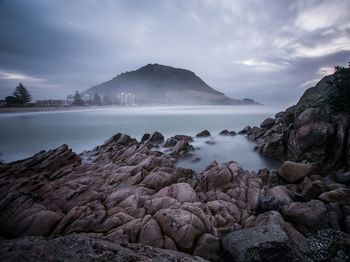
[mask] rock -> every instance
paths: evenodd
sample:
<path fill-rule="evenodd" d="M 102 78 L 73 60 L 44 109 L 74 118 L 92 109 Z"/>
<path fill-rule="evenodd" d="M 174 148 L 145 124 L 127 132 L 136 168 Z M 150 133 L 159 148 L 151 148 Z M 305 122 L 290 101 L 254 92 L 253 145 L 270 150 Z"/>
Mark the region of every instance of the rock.
<path fill-rule="evenodd" d="M 203 234 L 206 232 L 205 227 L 199 218 L 193 214 L 187 211 L 179 209 L 162 209 L 157 212 L 154 217 L 157 221 L 161 227 L 163 233 L 167 235 L 173 239 L 177 246 L 182 250 L 190 250 L 193 246 L 195 244 L 195 240 L 199 238 Z"/>
<path fill-rule="evenodd" d="M 198 257 L 192 257 L 183 253 L 144 246 L 139 244 L 118 243 L 102 237 L 96 234 L 71 234 L 73 235 L 51 237 L 47 238 L 39 237 L 26 237 L 10 240 L 0 240 L 0 260 L 9 262 L 26 261 L 85 261 L 83 262 L 92 261 L 145 261 L 205 261 Z"/>
<path fill-rule="evenodd" d="M 316 199 L 320 196 L 319 195 L 326 191 L 326 187 L 324 183 L 323 182 L 319 180 L 314 180 L 316 181 L 310 181 L 309 183 L 305 184 L 302 190 L 302 192 L 301 194 L 306 197 L 312 199 Z"/>
<path fill-rule="evenodd" d="M 269 190 L 269 195 L 273 197 L 283 204 L 287 204 L 293 201 L 292 199 L 293 193 L 286 187 L 282 185 L 278 185 L 280 186 L 276 186 L 270 189 Z"/>
<path fill-rule="evenodd" d="M 210 132 L 208 130 L 204 130 L 202 131 L 195 136 L 197 137 L 207 137 L 211 136 Z"/>
<path fill-rule="evenodd" d="M 350 203 L 350 189 L 348 188 L 339 188 L 334 190 L 322 193 L 319 197 L 320 200 L 327 202 L 331 202 L 336 203 L 340 205 L 346 205 Z"/>
<path fill-rule="evenodd" d="M 335 176 L 335 181 L 338 183 L 343 184 L 349 186 L 350 186 L 350 171 L 343 173 L 337 173 Z"/>
<path fill-rule="evenodd" d="M 219 261 L 220 259 L 220 251 L 221 247 L 219 238 L 212 236 L 214 235 L 208 234 L 203 234 L 199 239 L 196 245 L 196 247 L 193 253 L 194 256 L 199 256 L 210 261 Z"/>
<path fill-rule="evenodd" d="M 350 234 L 350 215 L 348 215 L 344 220 L 344 231 L 349 234 Z"/>
<path fill-rule="evenodd" d="M 239 130 L 239 134 L 246 134 L 250 132 L 251 131 L 251 127 L 249 126 L 244 127 L 240 132 Z"/>
<path fill-rule="evenodd" d="M 150 218 L 143 226 L 141 230 L 139 235 L 138 242 L 150 246 L 161 248 L 163 247 L 163 235 L 160 227 L 156 220 L 152 218 Z"/>
<path fill-rule="evenodd" d="M 180 140 L 182 141 L 178 141 L 174 147 L 172 149 L 170 155 L 176 158 L 178 158 L 185 157 L 190 151 L 194 150 L 193 146 L 189 144 L 190 143 L 184 140 Z"/>
<path fill-rule="evenodd" d="M 176 182 L 176 177 L 172 174 L 160 171 L 156 171 L 149 174 L 143 179 L 142 184 L 143 184 L 147 187 L 151 188 L 157 191 Z"/>
<path fill-rule="evenodd" d="M 232 136 L 236 135 L 236 132 L 234 131 L 230 131 L 226 129 L 222 130 L 219 134 L 219 135 L 224 136 Z"/>
<path fill-rule="evenodd" d="M 313 167 L 309 164 L 300 163 L 289 161 L 285 161 L 281 167 L 280 170 L 280 174 L 283 179 L 290 183 L 294 183 L 302 181 L 305 177 L 310 175 L 313 171 Z"/>
<path fill-rule="evenodd" d="M 176 183 L 178 184 L 173 184 L 160 190 L 157 194 L 157 197 L 167 197 L 165 196 L 171 197 L 175 199 L 181 203 L 188 202 L 194 202 L 197 198 L 196 194 L 192 187 L 187 183 Z"/>
<path fill-rule="evenodd" d="M 179 141 L 189 142 L 193 142 L 193 140 L 191 136 L 183 135 L 175 135 L 175 136 L 168 138 L 164 146 L 167 147 L 172 147 L 176 145 Z"/>
<path fill-rule="evenodd" d="M 274 125 L 275 121 L 275 119 L 271 118 L 266 118 L 260 125 L 260 127 L 265 129 L 269 129 Z"/>
<path fill-rule="evenodd" d="M 149 140 L 150 138 L 150 134 L 149 133 L 145 133 L 142 137 L 140 142 L 143 143 Z"/>
<path fill-rule="evenodd" d="M 201 190 L 213 190 L 217 188 L 222 187 L 229 184 L 232 180 L 232 176 L 229 169 L 225 165 L 221 165 L 216 162 L 213 162 L 202 175 L 200 178 L 200 180 L 197 188 Z"/>
<path fill-rule="evenodd" d="M 153 133 L 150 137 L 148 141 L 151 143 L 155 144 L 159 144 L 164 142 L 164 136 L 160 133 L 156 131 L 156 132 Z"/>
<path fill-rule="evenodd" d="M 230 261 L 244 262 L 247 261 L 292 261 L 292 253 L 287 234 L 278 226 L 274 224 L 269 224 L 271 225 L 260 226 L 250 229 L 245 229 L 233 232 L 226 235 L 222 238 L 222 244 L 224 253 L 223 255 L 225 260 Z"/>
<path fill-rule="evenodd" d="M 291 240 L 298 248 L 304 252 L 309 253 L 310 251 L 309 247 L 308 246 L 307 239 L 298 231 L 289 223 L 286 222 L 284 227 L 285 231 Z"/>
<path fill-rule="evenodd" d="M 209 140 L 204 142 L 207 144 L 210 145 L 214 145 L 217 143 L 215 141 Z"/>
<path fill-rule="evenodd" d="M 284 206 L 282 210 L 282 214 L 285 220 L 290 222 L 294 224 L 297 230 L 303 233 L 307 233 L 314 230 L 318 230 L 324 228 L 328 228 L 329 224 L 326 205 L 318 200 L 313 200 L 304 203 L 300 202 L 293 202 L 289 204 Z"/>

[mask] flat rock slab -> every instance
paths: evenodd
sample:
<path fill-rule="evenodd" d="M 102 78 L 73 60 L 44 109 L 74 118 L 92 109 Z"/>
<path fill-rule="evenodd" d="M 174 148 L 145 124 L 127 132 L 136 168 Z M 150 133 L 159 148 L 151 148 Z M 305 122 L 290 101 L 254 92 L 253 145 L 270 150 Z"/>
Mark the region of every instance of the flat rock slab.
<path fill-rule="evenodd" d="M 292 261 L 292 253 L 287 234 L 278 225 L 272 224 L 260 226 L 254 228 L 244 229 L 227 234 L 222 239 L 222 244 L 224 252 L 224 259 L 228 261 L 244 262 L 251 261 Z"/>
<path fill-rule="evenodd" d="M 40 237 L 24 237 L 11 240 L 0 239 L 0 261 L 16 262 L 21 261 L 82 261 L 86 262 L 91 261 L 118 261 L 122 262 L 126 261 L 131 262 L 171 261 L 207 261 L 199 257 L 190 256 L 180 252 L 149 247 L 139 244 L 117 243 L 111 241 L 92 234 L 74 234 L 72 235 L 46 238 Z"/>

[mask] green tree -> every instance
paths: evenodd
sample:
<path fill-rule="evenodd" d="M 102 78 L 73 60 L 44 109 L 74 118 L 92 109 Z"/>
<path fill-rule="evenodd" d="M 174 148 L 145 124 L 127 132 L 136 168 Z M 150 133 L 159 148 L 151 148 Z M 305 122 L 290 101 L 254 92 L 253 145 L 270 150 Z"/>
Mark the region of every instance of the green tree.
<path fill-rule="evenodd" d="M 75 95 L 74 93 L 73 104 L 75 106 L 84 106 L 85 104 L 80 95 L 78 91 L 76 91 Z"/>
<path fill-rule="evenodd" d="M 26 88 L 24 87 L 22 83 L 19 83 L 19 84 L 16 88 L 13 94 L 13 97 L 15 97 L 19 104 L 23 104 L 21 105 L 28 103 L 32 100 L 32 98 L 30 94 Z"/>
<path fill-rule="evenodd" d="M 93 99 L 95 105 L 100 106 L 102 105 L 101 98 L 96 92 Z"/>
<path fill-rule="evenodd" d="M 340 113 L 344 112 L 346 113 L 350 113 L 350 63 L 348 68 L 343 67 L 339 66 L 336 66 L 333 80 L 328 83 L 333 87 L 327 99 L 328 104 L 333 112 Z"/>

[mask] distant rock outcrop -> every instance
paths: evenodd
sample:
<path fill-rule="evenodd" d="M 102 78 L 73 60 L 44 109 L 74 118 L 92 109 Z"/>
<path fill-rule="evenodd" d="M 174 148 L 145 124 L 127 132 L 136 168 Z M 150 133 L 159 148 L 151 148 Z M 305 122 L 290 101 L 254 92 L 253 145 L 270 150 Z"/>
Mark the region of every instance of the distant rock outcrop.
<path fill-rule="evenodd" d="M 90 88 L 84 92 L 91 95 L 97 93 L 101 95 L 107 95 L 110 97 L 115 97 L 122 92 L 127 93 L 131 93 L 135 95 L 135 101 L 137 104 L 180 105 L 247 105 L 260 104 L 253 100 L 246 98 L 242 100 L 229 98 L 222 93 L 212 88 L 194 73 L 188 70 L 157 64 L 149 64 L 134 71 L 123 73 L 108 81 Z"/>

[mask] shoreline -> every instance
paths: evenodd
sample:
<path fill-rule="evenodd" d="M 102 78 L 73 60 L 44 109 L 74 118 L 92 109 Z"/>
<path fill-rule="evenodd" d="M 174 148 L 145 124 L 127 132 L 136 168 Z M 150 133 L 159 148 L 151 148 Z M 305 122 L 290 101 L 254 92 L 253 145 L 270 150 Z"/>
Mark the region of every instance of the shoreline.
<path fill-rule="evenodd" d="M 58 107 L 0 107 L 0 114 L 12 113 L 16 113 L 39 112 L 44 112 L 67 111 L 84 110 L 99 109 L 113 109 L 136 108 L 140 108 L 147 107 L 151 108 L 158 107 L 184 107 L 188 106 L 192 107 L 199 106 L 197 107 L 208 106 L 216 107 L 221 106 L 234 106 L 232 107 L 241 106 L 264 106 L 263 104 L 257 105 L 247 105 L 249 104 L 241 105 L 168 105 L 158 104 L 160 105 L 149 104 L 149 105 L 127 106 L 120 106 L 116 105 L 106 106 L 80 106 Z"/>

